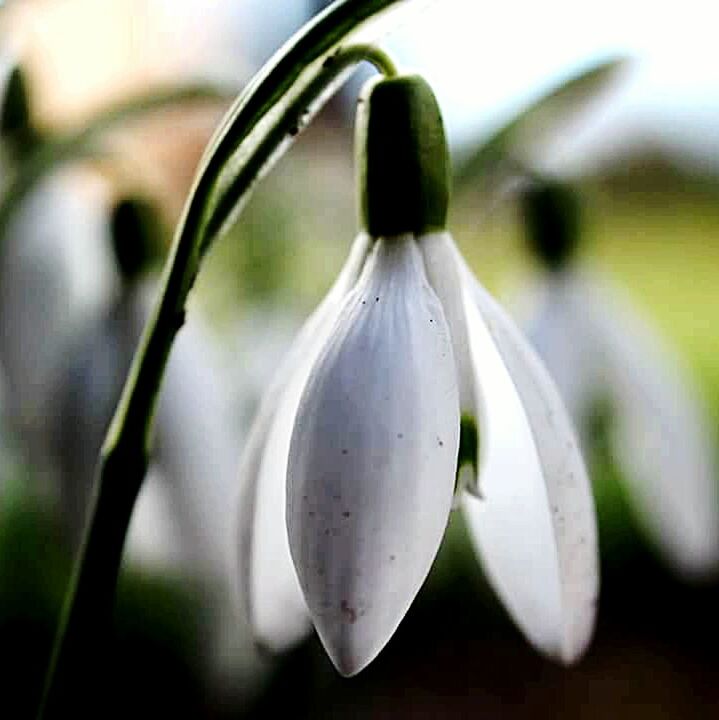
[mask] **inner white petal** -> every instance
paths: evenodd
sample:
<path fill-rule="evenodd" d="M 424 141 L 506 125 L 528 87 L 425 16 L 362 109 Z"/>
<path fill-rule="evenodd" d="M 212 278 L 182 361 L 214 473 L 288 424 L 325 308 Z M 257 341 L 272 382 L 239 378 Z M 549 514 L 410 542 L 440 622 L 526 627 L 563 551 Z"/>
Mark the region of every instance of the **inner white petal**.
<path fill-rule="evenodd" d="M 423 255 L 428 279 L 440 301 L 448 323 L 451 335 L 454 355 L 458 376 L 462 412 L 476 417 L 476 395 L 474 373 L 471 362 L 469 343 L 462 291 L 461 269 L 456 260 L 456 248 L 449 232 L 440 233 L 429 233 L 418 238 L 419 245 Z"/>

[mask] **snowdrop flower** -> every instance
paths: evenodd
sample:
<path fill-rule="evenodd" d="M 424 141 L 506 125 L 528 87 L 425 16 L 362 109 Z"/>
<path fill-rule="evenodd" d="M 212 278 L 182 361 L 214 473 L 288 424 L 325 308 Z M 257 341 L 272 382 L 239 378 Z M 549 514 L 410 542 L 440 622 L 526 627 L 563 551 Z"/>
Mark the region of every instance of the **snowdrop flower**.
<path fill-rule="evenodd" d="M 426 578 L 439 547 L 453 504 L 463 507 L 488 578 L 519 627 L 539 650 L 568 663 L 584 651 L 592 630 L 598 586 L 596 534 L 591 493 L 573 430 L 556 390 L 536 356 L 507 315 L 473 277 L 446 229 L 449 163 L 441 117 L 433 93 L 421 78 L 410 76 L 371 82 L 360 99 L 357 129 L 361 213 L 364 225 L 334 286 L 301 331 L 261 405 L 241 460 L 240 573 L 244 596 L 259 643 L 277 652 L 301 639 L 313 625 L 337 669 L 344 675 L 355 675 L 375 657 L 391 637 Z"/>
<path fill-rule="evenodd" d="M 214 578 L 226 578 L 231 555 L 231 527 L 221 521 L 227 514 L 222 512 L 234 480 L 234 466 L 229 417 L 230 411 L 207 333 L 197 322 L 188 322 L 168 361 L 166 384 L 158 403 L 152 482 L 142 494 L 169 516 L 166 527 L 176 526 L 181 539 L 180 552 L 170 533 L 156 532 L 164 526 L 161 517 L 145 528 L 134 522 L 130 546 L 139 550 L 135 558 L 165 558 L 167 566 L 191 565 L 193 570 L 210 571 Z M 55 379 L 52 437 L 56 463 L 61 473 L 63 510 L 77 540 L 80 536 L 95 474 L 96 460 L 143 328 L 152 309 L 155 285 L 147 270 L 159 252 L 159 222 L 156 211 L 145 199 L 129 196 L 114 204 L 107 229 L 96 238 L 97 245 L 113 246 L 111 255 L 116 267 L 117 292 L 106 300 L 105 307 L 78 333 L 64 366 Z"/>
<path fill-rule="evenodd" d="M 645 531 L 673 568 L 689 578 L 716 570 L 719 564 L 719 477 L 708 414 L 690 376 L 667 343 L 662 340 L 630 302 L 601 273 L 583 268 L 573 260 L 580 233 L 578 200 L 570 188 L 547 180 L 534 185 L 522 196 L 529 243 L 547 269 L 543 283 L 533 291 L 533 312 L 526 319 L 524 328 L 557 383 L 566 404 L 579 427 L 585 430 L 599 400 L 610 407 L 609 443 L 632 504 Z M 590 447 L 592 437 L 583 437 L 586 447 Z"/>
<path fill-rule="evenodd" d="M 105 221 L 105 212 L 100 199 L 105 188 L 78 169 L 64 169 L 43 180 L 13 216 L 0 242 L 0 365 L 6 377 L 8 418 L 38 463 L 45 448 L 39 448 L 51 407 L 52 379 L 76 325 L 102 294 L 108 277 L 98 257 L 97 238 Z M 34 126 L 23 72 L 19 65 L 12 65 L 6 82 L 0 129 L 2 139 L 3 183 L 37 148 L 43 139 Z"/>

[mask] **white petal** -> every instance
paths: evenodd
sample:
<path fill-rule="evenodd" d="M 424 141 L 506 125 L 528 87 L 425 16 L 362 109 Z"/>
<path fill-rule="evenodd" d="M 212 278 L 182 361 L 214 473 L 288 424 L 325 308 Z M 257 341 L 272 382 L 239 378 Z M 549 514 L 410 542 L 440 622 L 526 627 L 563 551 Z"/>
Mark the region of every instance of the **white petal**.
<path fill-rule="evenodd" d="M 427 282 L 420 253 L 411 236 L 378 241 L 355 289 L 347 297 L 338 323 L 311 375 L 301 401 L 291 445 L 288 478 L 288 528 L 293 559 L 319 636 L 337 668 L 343 675 L 354 675 L 371 661 L 391 637 L 425 579 L 443 536 L 452 502 L 459 435 L 459 404 L 451 342 L 441 305 Z"/>
<path fill-rule="evenodd" d="M 240 465 L 241 494 L 239 525 L 239 556 L 241 591 L 257 641 L 272 651 L 279 652 L 301 640 L 310 630 L 311 624 L 289 551 L 285 519 L 285 495 L 288 453 L 293 424 L 301 393 L 314 362 L 339 313 L 341 300 L 357 279 L 369 248 L 369 238 L 361 234 L 354 244 L 342 272 L 326 297 L 304 325 L 264 398 L 251 430 Z"/>
<path fill-rule="evenodd" d="M 474 417 L 477 415 L 475 381 L 471 358 L 462 290 L 461 268 L 456 261 L 456 248 L 448 232 L 426 234 L 417 239 L 423 255 L 428 280 L 440 300 L 450 329 L 459 385 L 461 410 Z"/>
<path fill-rule="evenodd" d="M 708 416 L 699 394 L 678 358 L 617 291 L 588 278 L 584 289 L 592 310 L 587 315 L 602 351 L 602 359 L 609 399 L 614 410 L 611 438 L 614 452 L 623 470 L 623 475 L 644 525 L 675 568 L 689 576 L 704 574 L 719 567 L 719 476 Z"/>
<path fill-rule="evenodd" d="M 480 484 L 483 500 L 466 496 L 464 507 L 471 532 L 487 574 L 518 626 L 538 649 L 566 663 L 575 660 L 587 646 L 593 628 L 598 588 L 598 558 L 594 509 L 589 483 L 571 423 L 556 389 L 539 359 L 505 312 L 477 282 L 457 252 L 457 262 L 462 266 L 462 283 L 472 357 L 484 422 L 480 422 Z"/>

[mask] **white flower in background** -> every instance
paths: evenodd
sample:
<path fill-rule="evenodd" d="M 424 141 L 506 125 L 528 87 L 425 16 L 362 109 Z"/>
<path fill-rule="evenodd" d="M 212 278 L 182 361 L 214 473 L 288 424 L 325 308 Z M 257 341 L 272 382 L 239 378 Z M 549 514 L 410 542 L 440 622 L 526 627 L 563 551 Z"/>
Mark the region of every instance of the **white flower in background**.
<path fill-rule="evenodd" d="M 247 629 L 234 622 L 234 585 L 230 568 L 234 559 L 233 516 L 225 510 L 234 495 L 236 476 L 236 428 L 229 375 L 223 371 L 215 339 L 191 310 L 169 357 L 156 415 L 152 461 L 129 528 L 126 552 L 128 562 L 154 572 L 191 578 L 202 583 L 204 609 L 212 616 L 207 641 L 213 682 L 248 671 L 246 664 Z M 56 374 L 50 424 L 53 459 L 59 475 L 62 510 L 74 540 L 79 543 L 90 501 L 98 454 L 123 387 L 141 333 L 155 305 L 156 277 L 147 271 L 161 244 L 156 211 L 140 198 L 126 197 L 115 205 L 95 241 L 114 265 L 116 293 L 106 295 L 104 303 L 79 331 L 67 353 L 62 371 Z"/>
<path fill-rule="evenodd" d="M 153 308 L 155 281 L 146 271 L 159 251 L 160 238 L 155 210 L 140 198 L 128 197 L 117 203 L 95 241 L 112 262 L 109 246 L 113 246 L 117 289 L 77 334 L 66 355 L 65 364 L 55 378 L 52 436 L 58 466 L 61 470 L 66 515 L 79 537 L 90 496 L 98 453 L 123 386 L 143 328 Z M 187 322 L 168 360 L 166 379 L 158 404 L 152 478 L 161 479 L 168 488 L 169 514 L 181 532 L 182 552 L 164 542 L 163 533 L 153 533 L 154 528 L 138 528 L 138 537 L 144 537 L 148 557 L 167 558 L 167 565 L 177 565 L 176 558 L 190 559 L 194 568 L 209 569 L 215 577 L 225 577 L 230 555 L 230 525 L 222 523 L 223 511 L 234 477 L 232 432 L 228 429 L 230 412 L 211 338 L 199 322 Z M 153 490 L 153 499 L 161 496 Z"/>
<path fill-rule="evenodd" d="M 586 428 L 598 401 L 609 408 L 609 447 L 618 465 L 632 504 L 645 530 L 673 568 L 687 577 L 704 575 L 719 568 L 719 469 L 708 414 L 698 390 L 674 351 L 663 341 L 622 293 L 596 270 L 591 272 L 571 260 L 580 233 L 577 200 L 569 188 L 549 181 L 531 188 L 522 196 L 529 241 L 548 269 L 542 283 L 535 288 L 523 327 L 555 380 L 567 406 L 583 434 L 583 443 L 590 449 L 593 439 Z"/>
<path fill-rule="evenodd" d="M 0 272 L 0 355 L 7 378 L 11 413 L 24 425 L 42 424 L 44 415 L 48 412 L 49 394 L 53 374 L 70 338 L 105 294 L 111 277 L 98 252 L 96 240 L 104 222 L 103 189 L 88 173 L 66 169 L 48 178 L 30 196 L 11 221 L 4 241 L 2 266 Z"/>
<path fill-rule="evenodd" d="M 0 243 L 0 365 L 6 377 L 6 409 L 12 424 L 23 432 L 23 441 L 33 445 L 45 428 L 51 401 L 52 379 L 65 350 L 69 339 L 104 295 L 110 282 L 110 269 L 104 262 L 97 242 L 106 221 L 106 186 L 90 173 L 74 168 L 56 172 L 42 181 L 10 220 Z M 1 112 L 2 182 L 7 183 L 15 170 L 37 147 L 41 139 L 33 126 L 23 72 L 12 62 L 8 67 Z M 38 447 L 32 447 L 36 461 Z"/>
<path fill-rule="evenodd" d="M 597 550 L 593 503 L 582 459 L 568 418 L 549 376 L 510 319 L 473 277 L 444 228 L 448 201 L 448 158 L 441 118 L 432 92 L 419 77 L 402 77 L 371 84 L 361 101 L 358 128 L 361 203 L 366 231 L 360 234 L 334 287 L 306 324 L 264 398 L 241 461 L 240 572 L 243 593 L 258 642 L 277 652 L 301 639 L 313 624 L 336 667 L 344 675 L 356 674 L 372 660 L 391 637 L 425 579 L 439 547 L 455 498 L 460 501 L 489 580 L 522 631 L 540 650 L 566 663 L 578 658 L 587 645 L 593 626 L 598 585 Z M 460 424 L 471 448 L 473 427 L 479 427 L 479 458 L 470 456 L 478 472 L 463 471 L 457 484 Z"/>

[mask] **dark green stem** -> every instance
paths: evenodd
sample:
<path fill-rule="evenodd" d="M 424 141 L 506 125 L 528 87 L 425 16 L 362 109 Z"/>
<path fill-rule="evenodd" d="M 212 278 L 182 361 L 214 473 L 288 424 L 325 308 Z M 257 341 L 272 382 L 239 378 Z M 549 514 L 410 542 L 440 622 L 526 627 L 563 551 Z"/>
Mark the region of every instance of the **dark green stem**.
<path fill-rule="evenodd" d="M 256 181 L 297 132 L 301 119 L 309 114 L 347 70 L 365 58 L 393 70 L 375 52 L 336 49 L 353 31 L 383 10 L 408 0 L 345 0 L 334 4 L 296 35 L 294 42 L 281 51 L 245 89 L 209 146 L 176 233 L 173 249 L 163 274 L 162 288 L 156 308 L 144 331 L 102 451 L 95 498 L 84 543 L 68 593 L 47 680 L 41 718 L 79 716 L 93 708 L 101 714 L 88 695 L 94 686 L 92 673 L 101 672 L 104 665 L 101 651 L 107 630 L 126 531 L 148 463 L 152 421 L 157 398 L 172 343 L 184 321 L 186 300 L 208 247 L 246 199 Z M 273 114 L 274 107 L 298 85 L 299 90 Z M 232 179 L 227 182 L 226 167 L 231 167 Z M 313 71 L 310 79 L 303 73 Z"/>

